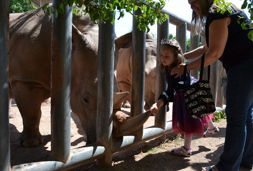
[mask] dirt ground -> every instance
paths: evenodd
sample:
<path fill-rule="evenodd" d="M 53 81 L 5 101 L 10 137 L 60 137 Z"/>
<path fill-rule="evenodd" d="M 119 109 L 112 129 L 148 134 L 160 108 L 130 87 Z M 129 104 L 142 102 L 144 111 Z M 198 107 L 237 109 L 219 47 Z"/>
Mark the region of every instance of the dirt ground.
<path fill-rule="evenodd" d="M 153 148 L 122 161 L 115 162 L 112 170 L 118 171 L 123 170 L 129 170 L 140 171 L 138 170 L 147 171 L 179 171 L 177 170 L 184 171 L 197 171 L 201 170 L 201 167 L 207 166 L 215 164 L 218 160 L 219 156 L 222 151 L 224 140 L 225 127 L 226 123 L 225 120 L 221 120 L 220 122 L 215 124 L 220 127 L 220 133 L 212 137 L 205 138 L 199 137 L 194 137 L 192 144 L 192 148 L 193 152 L 191 157 L 187 157 L 185 158 L 173 155 L 170 152 L 171 149 L 182 146 L 183 144 L 183 139 L 179 137 L 172 141 L 170 140 L 165 141 L 165 142 L 157 147 Z M 130 167 L 132 169 L 126 169 Z"/>
<path fill-rule="evenodd" d="M 130 171 L 176 171 L 180 170 L 185 171 L 190 171 L 199 170 L 203 167 L 215 164 L 218 159 L 223 147 L 226 122 L 222 120 L 216 124 L 220 129 L 220 133 L 212 137 L 205 138 L 199 137 L 195 137 L 192 144 L 193 154 L 191 157 L 185 158 L 180 157 L 170 154 L 169 150 L 175 147 L 181 146 L 184 140 L 179 137 L 172 141 L 167 139 L 163 143 L 156 147 L 147 147 L 142 149 L 142 151 L 136 151 L 114 158 L 113 166 L 108 170 L 117 171 L 121 171 L 125 170 Z M 50 101 L 49 101 L 42 104 L 42 117 L 40 126 L 40 130 L 43 136 L 43 145 L 35 148 L 22 148 L 19 144 L 19 137 L 22 130 L 22 121 L 18 110 L 15 105 L 10 105 L 10 121 L 11 143 L 11 162 L 12 166 L 24 163 L 39 161 L 44 161 L 51 160 L 50 149 L 51 142 L 50 129 Z M 73 120 L 71 120 L 71 149 L 77 148 L 85 145 L 85 137 L 82 136 Z M 72 170 L 82 171 L 89 170 L 87 171 L 102 170 L 92 165 L 88 168 L 86 167 L 82 167 Z M 145 122 L 145 127 L 152 125 L 154 122 L 154 118 L 150 117 L 146 124 Z M 171 120 L 171 112 L 167 119 Z"/>

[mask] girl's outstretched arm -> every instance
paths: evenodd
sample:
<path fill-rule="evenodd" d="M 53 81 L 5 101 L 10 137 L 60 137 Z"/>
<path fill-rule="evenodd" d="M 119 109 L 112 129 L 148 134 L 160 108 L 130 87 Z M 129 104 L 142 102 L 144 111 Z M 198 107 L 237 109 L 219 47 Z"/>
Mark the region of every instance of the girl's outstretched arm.
<path fill-rule="evenodd" d="M 158 101 L 151 106 L 150 111 L 153 113 L 151 114 L 155 114 L 154 115 L 158 113 L 160 109 L 164 104 L 164 103 L 163 99 L 159 99 Z"/>

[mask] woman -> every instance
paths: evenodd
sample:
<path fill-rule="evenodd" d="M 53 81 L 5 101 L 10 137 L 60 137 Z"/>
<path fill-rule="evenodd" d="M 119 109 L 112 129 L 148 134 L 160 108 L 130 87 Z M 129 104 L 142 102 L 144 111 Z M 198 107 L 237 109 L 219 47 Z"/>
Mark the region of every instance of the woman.
<path fill-rule="evenodd" d="M 226 98 L 227 104 L 226 110 L 227 120 L 227 125 L 224 149 L 223 153 L 221 154 L 219 162 L 214 166 L 202 169 L 204 170 L 233 171 L 238 171 L 241 166 L 248 168 L 252 168 L 253 160 L 253 81 L 252 77 L 253 73 L 253 42 L 248 39 L 248 32 L 253 28 L 242 29 L 240 22 L 249 22 L 249 20 L 245 14 L 234 6 L 233 5 L 229 6 L 229 10 L 222 14 L 218 12 L 219 6 L 213 3 L 213 0 L 188 0 L 189 3 L 193 11 L 193 21 L 195 22 L 195 26 L 203 24 L 205 27 L 205 33 L 207 46 L 204 46 L 185 54 L 185 58 L 192 59 L 201 56 L 201 54 L 205 53 L 205 66 L 209 65 L 219 59 L 226 70 L 228 79 L 227 84 Z M 184 66 L 177 66 L 172 69 L 171 74 L 177 77 L 183 74 L 184 70 Z M 200 59 L 197 60 L 187 65 L 187 69 L 188 71 L 200 68 Z"/>

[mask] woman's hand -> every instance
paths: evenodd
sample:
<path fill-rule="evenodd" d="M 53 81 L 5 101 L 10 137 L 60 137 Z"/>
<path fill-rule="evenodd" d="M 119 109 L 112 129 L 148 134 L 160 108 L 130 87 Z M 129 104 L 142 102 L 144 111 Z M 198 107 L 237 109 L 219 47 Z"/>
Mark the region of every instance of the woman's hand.
<path fill-rule="evenodd" d="M 175 67 L 171 70 L 171 75 L 175 75 L 175 78 L 179 77 L 184 74 L 185 66 L 186 65 L 181 65 L 183 64 L 179 65 Z"/>

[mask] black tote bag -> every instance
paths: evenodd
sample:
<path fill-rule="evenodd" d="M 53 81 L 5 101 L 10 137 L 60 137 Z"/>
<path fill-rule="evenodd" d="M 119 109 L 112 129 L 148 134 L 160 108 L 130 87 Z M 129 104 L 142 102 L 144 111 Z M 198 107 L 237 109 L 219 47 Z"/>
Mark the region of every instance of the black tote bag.
<path fill-rule="evenodd" d="M 200 77 L 199 81 L 187 87 L 186 88 L 184 92 L 185 102 L 187 109 L 188 113 L 194 118 L 200 118 L 211 113 L 215 112 L 216 109 L 215 106 L 214 100 L 212 95 L 211 90 L 209 83 L 210 77 L 210 66 L 208 66 L 208 78 L 207 80 L 203 80 L 203 76 L 204 66 L 205 55 L 204 54 L 201 58 L 201 62 Z"/>

